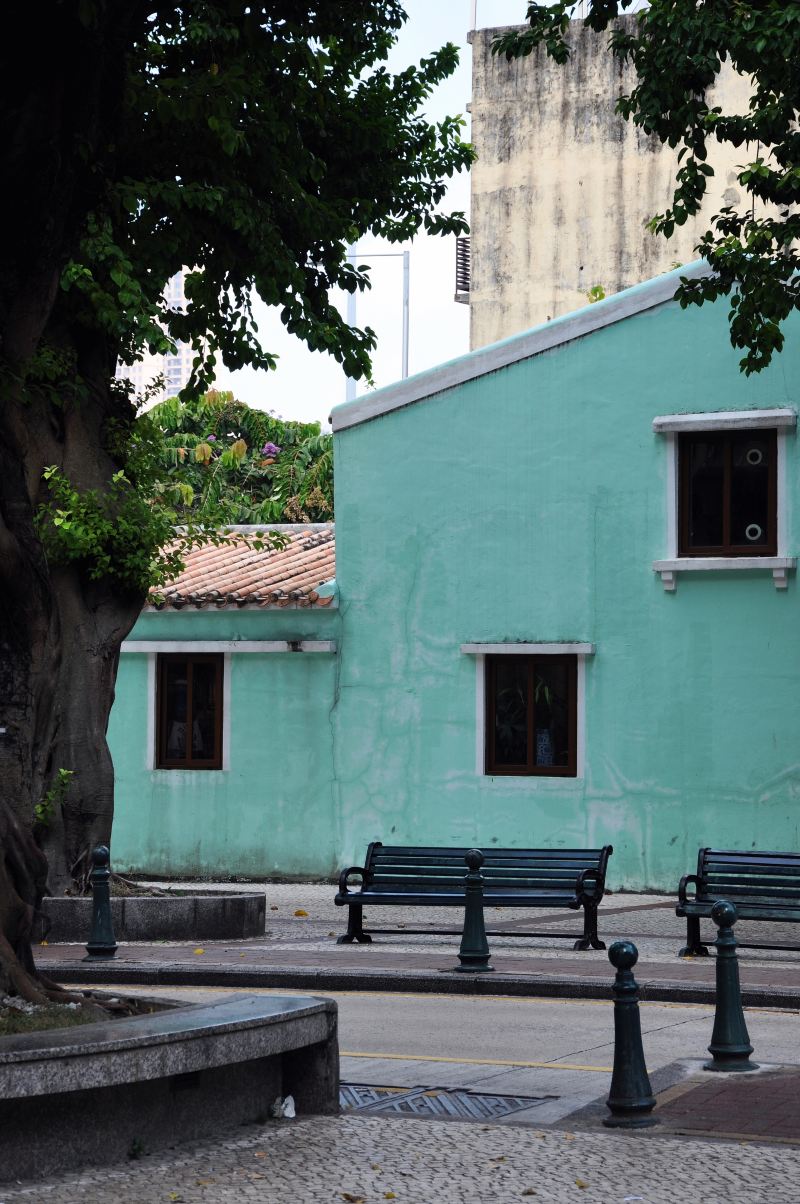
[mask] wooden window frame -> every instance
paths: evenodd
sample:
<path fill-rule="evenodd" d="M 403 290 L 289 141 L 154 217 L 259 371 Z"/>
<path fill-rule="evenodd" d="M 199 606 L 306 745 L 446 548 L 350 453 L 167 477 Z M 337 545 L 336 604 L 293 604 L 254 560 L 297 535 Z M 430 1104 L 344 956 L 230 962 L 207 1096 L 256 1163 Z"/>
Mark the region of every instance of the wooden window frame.
<path fill-rule="evenodd" d="M 577 777 L 578 701 L 578 654 L 522 654 L 513 657 L 503 654 L 487 654 L 485 662 L 485 772 L 489 776 L 573 777 Z M 567 667 L 568 713 L 568 761 L 566 765 L 535 765 L 535 681 L 536 663 L 545 660 L 549 665 L 562 664 Z M 527 662 L 528 724 L 528 757 L 525 765 L 497 765 L 495 753 L 495 725 L 496 677 L 497 666 L 510 660 Z"/>
<path fill-rule="evenodd" d="M 221 770 L 223 765 L 223 757 L 224 655 L 219 653 L 158 653 L 156 667 L 156 753 L 155 768 L 160 769 L 207 770 Z M 214 757 L 201 759 L 192 757 L 190 736 L 193 723 L 192 698 L 193 666 L 200 663 L 215 666 L 214 696 L 217 701 L 214 729 Z M 187 728 L 186 755 L 182 758 L 171 758 L 166 755 L 167 743 L 167 722 L 165 677 L 168 666 L 177 662 L 185 663 L 187 668 Z"/>
<path fill-rule="evenodd" d="M 678 438 L 678 554 L 679 558 L 734 557 L 775 557 L 777 553 L 778 531 L 777 465 L 778 453 L 777 429 L 771 428 L 754 431 L 753 435 L 770 443 L 770 460 L 769 465 L 767 542 L 761 545 L 745 544 L 731 544 L 730 539 L 731 514 L 732 446 L 733 439 L 740 437 L 746 428 L 735 428 L 724 431 L 681 432 Z M 723 543 L 716 545 L 689 547 L 690 504 L 690 447 L 697 441 L 717 441 L 723 445 Z"/>

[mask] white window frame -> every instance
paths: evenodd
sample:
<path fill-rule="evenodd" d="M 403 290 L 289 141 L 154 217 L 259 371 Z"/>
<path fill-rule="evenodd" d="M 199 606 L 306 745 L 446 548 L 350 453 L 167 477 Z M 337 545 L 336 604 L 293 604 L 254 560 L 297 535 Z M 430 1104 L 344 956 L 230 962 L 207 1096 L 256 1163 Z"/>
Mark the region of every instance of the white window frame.
<path fill-rule="evenodd" d="M 223 653 L 223 665 L 222 771 L 230 770 L 231 697 L 232 659 L 233 653 L 337 653 L 337 641 L 316 641 L 308 640 L 286 641 L 188 640 L 125 640 L 121 647 L 122 654 L 143 654 L 147 656 L 147 701 L 145 770 L 173 774 L 173 769 L 161 770 L 156 763 L 156 691 L 157 657 L 159 653 Z M 183 773 L 201 772 L 208 773 L 205 769 L 195 771 L 190 769 L 179 771 Z"/>
<path fill-rule="evenodd" d="M 787 589 L 789 572 L 796 568 L 796 558 L 787 554 L 787 537 L 786 439 L 796 428 L 797 416 L 794 410 L 784 407 L 768 409 L 675 414 L 655 417 L 652 424 L 654 432 L 664 436 L 667 458 L 666 557 L 653 561 L 653 570 L 660 575 L 665 592 L 674 592 L 677 587 L 677 575 L 682 572 L 737 571 L 770 571 L 777 589 Z M 678 551 L 678 509 L 679 499 L 678 434 L 685 432 L 709 432 L 768 428 L 777 432 L 777 555 L 772 557 L 681 557 Z"/>
<path fill-rule="evenodd" d="M 585 778 L 585 682 L 586 658 L 595 654 L 595 645 L 587 642 L 555 642 L 483 643 L 476 642 L 461 644 L 460 649 L 462 654 L 474 656 L 476 668 L 476 755 L 475 768 L 476 776 L 499 782 L 524 781 L 526 785 L 541 788 L 543 783 L 551 785 L 556 782 L 560 787 Z M 486 655 L 575 655 L 577 660 L 576 735 L 576 772 L 574 777 L 559 775 L 521 775 L 518 779 L 511 775 L 495 775 L 486 771 Z"/>
<path fill-rule="evenodd" d="M 157 659 L 159 652 L 172 650 L 159 648 L 158 651 L 147 650 L 147 702 L 145 760 L 145 770 L 173 776 L 176 770 L 161 768 L 157 764 L 156 696 L 157 692 Z M 230 771 L 231 697 L 231 652 L 224 652 L 222 672 L 223 676 L 222 760 L 219 772 Z M 185 769 L 177 771 L 183 774 L 199 773 L 206 774 L 210 771 L 205 769 Z M 185 645 L 177 650 L 183 652 Z"/>

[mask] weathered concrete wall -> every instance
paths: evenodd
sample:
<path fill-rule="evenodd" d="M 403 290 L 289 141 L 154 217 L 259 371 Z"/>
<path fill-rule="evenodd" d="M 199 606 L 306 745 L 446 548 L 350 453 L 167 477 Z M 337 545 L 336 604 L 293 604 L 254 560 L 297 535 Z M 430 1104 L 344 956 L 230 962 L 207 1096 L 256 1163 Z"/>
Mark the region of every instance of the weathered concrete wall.
<path fill-rule="evenodd" d="M 800 401 L 800 348 L 794 322 L 783 353 L 768 371 L 746 379 L 730 346 L 724 304 L 683 311 L 671 302 L 337 434 L 337 574 L 343 593 L 343 659 L 336 723 L 337 807 L 341 815 L 342 864 L 357 863 L 369 841 L 470 846 L 616 847 L 608 869 L 610 886 L 675 890 L 681 874 L 694 870 L 699 845 L 798 849 L 800 838 L 800 650 L 797 582 L 776 591 L 770 572 L 684 573 L 675 593 L 666 593 L 652 564 L 667 551 L 667 445 L 652 429 L 653 418 L 666 413 L 795 405 Z M 597 652 L 586 660 L 584 771 L 576 778 L 491 776 L 478 765 L 483 740 L 478 718 L 476 657 L 459 652 L 462 642 L 589 641 Z M 787 436 L 786 491 L 788 555 L 796 552 L 800 491 L 797 439 Z"/>
<path fill-rule="evenodd" d="M 586 305 L 588 289 L 600 284 L 608 295 L 696 258 L 694 249 L 712 214 L 741 195 L 734 168 L 748 159 L 747 148 L 722 148 L 709 142 L 709 162 L 715 170 L 701 213 L 666 239 L 649 234 L 643 223 L 669 205 L 678 155 L 615 114 L 615 100 L 635 84 L 635 75 L 607 51 L 608 34 L 594 34 L 576 20 L 571 31 L 572 55 L 566 67 L 557 66 L 542 50 L 511 63 L 490 53 L 497 28 L 476 31 L 473 43 L 472 138 L 479 158 L 472 168 L 471 249 L 471 347 L 480 347 Z M 713 93 L 714 102 L 745 112 L 748 92 L 743 80 L 726 67 Z"/>

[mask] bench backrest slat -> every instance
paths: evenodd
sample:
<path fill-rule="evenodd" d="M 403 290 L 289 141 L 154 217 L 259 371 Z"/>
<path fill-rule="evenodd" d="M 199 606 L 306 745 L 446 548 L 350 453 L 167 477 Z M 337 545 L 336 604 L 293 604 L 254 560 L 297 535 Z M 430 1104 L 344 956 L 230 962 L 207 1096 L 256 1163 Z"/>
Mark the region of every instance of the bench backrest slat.
<path fill-rule="evenodd" d="M 596 849 L 572 849 L 568 848 L 546 849 L 534 849 L 480 848 L 485 857 L 501 857 L 511 859 L 525 859 L 534 856 L 544 859 L 560 859 L 569 858 L 597 860 L 610 846 Z M 440 847 L 388 846 L 375 842 L 373 846 L 375 850 L 375 855 L 406 856 L 422 859 L 426 857 L 435 858 L 443 856 L 458 856 L 463 857 L 470 848 L 479 846 L 466 846 L 462 848 Z"/>
<path fill-rule="evenodd" d="M 706 891 L 718 898 L 736 897 L 796 900 L 800 903 L 800 888 L 783 886 L 778 887 L 760 886 L 730 882 L 719 883 L 712 881 L 706 885 Z"/>
<path fill-rule="evenodd" d="M 511 878 L 515 876 L 534 876 L 544 878 L 573 878 L 585 868 L 596 866 L 596 862 L 579 863 L 555 867 L 550 864 L 543 866 L 535 861 L 510 865 L 492 862 L 484 863 L 481 871 L 485 877 L 504 876 Z M 410 862 L 383 862 L 373 863 L 372 872 L 376 875 L 391 874 L 434 875 L 442 872 L 467 873 L 467 867 L 464 861 L 456 859 L 451 861 L 436 863 L 429 862 L 419 865 Z"/>
<path fill-rule="evenodd" d="M 505 893 L 539 893 L 545 895 L 574 895 L 579 875 L 586 870 L 593 870 L 603 879 L 611 845 L 598 849 L 552 849 L 548 850 L 502 849 L 481 850 L 484 856 L 482 871 L 486 895 Z M 365 867 L 370 891 L 384 893 L 411 891 L 433 895 L 438 891 L 463 890 L 467 868 L 465 858 L 468 848 L 388 846 L 375 842 L 369 846 Z M 598 888 L 591 879 L 588 886 L 589 893 L 602 892 L 602 882 Z"/>
<path fill-rule="evenodd" d="M 699 880 L 698 893 L 707 897 L 726 898 L 739 902 L 743 908 L 767 908 L 771 905 L 790 909 L 800 907 L 800 854 L 784 852 L 722 850 L 703 848 L 699 851 L 697 876 Z"/>

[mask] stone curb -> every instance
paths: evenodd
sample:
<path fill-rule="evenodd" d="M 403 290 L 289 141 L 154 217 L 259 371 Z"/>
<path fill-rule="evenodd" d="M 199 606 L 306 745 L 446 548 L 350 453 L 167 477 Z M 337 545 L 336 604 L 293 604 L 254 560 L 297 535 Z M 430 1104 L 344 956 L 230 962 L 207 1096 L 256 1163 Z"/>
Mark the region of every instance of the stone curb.
<path fill-rule="evenodd" d="M 265 932 L 266 896 L 260 892 L 216 893 L 209 894 L 194 893 L 154 896 L 112 897 L 110 901 L 114 933 L 118 941 L 166 940 L 181 941 L 214 940 L 235 940 L 263 937 Z M 86 940 L 90 931 L 93 903 L 92 897 L 60 897 L 45 897 L 33 934 L 35 942 L 46 939 L 52 944 Z"/>
<path fill-rule="evenodd" d="M 406 970 L 332 970 L 324 968 L 220 965 L 177 966 L 167 962 L 129 963 L 117 960 L 108 963 L 48 962 L 41 967 L 46 975 L 66 984 L 77 983 L 254 988 L 287 988 L 299 990 L 402 992 L 450 994 L 528 996 L 583 999 L 611 999 L 611 974 L 607 980 L 553 975 L 545 977 L 496 973 L 475 975 L 459 973 Z M 652 980 L 637 976 L 642 1001 L 714 1005 L 715 989 L 713 985 L 691 984 L 669 980 Z M 743 987 L 742 994 L 744 1007 L 800 1008 L 800 989 L 765 986 Z"/>

